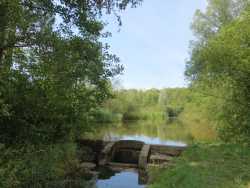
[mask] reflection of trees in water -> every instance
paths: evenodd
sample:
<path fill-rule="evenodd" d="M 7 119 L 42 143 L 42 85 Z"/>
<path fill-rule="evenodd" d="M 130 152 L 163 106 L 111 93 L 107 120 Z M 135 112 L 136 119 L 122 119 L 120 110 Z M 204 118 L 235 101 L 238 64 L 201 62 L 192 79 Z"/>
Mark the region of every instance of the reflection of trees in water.
<path fill-rule="evenodd" d="M 107 140 L 120 140 L 124 136 L 145 136 L 149 137 L 153 139 L 158 138 L 163 141 L 172 140 L 176 140 L 180 141 L 189 142 L 195 140 L 210 140 L 214 139 L 214 135 L 212 133 L 211 135 L 207 134 L 211 128 L 204 126 L 200 127 L 191 125 L 185 125 L 180 121 L 177 120 L 170 123 L 154 121 L 147 121 L 129 122 L 125 124 L 113 125 L 101 126 L 103 127 L 99 130 L 100 138 Z"/>
<path fill-rule="evenodd" d="M 98 169 L 99 174 L 98 175 L 98 180 L 107 180 L 113 182 L 112 177 L 116 176 L 120 176 L 124 173 L 135 173 L 138 178 L 138 185 L 145 185 L 147 183 L 148 179 L 148 172 L 143 170 L 131 169 L 125 169 L 115 170 L 107 167 L 103 167 Z M 95 187 L 90 187 L 93 188 Z M 126 179 L 125 180 L 126 182 Z"/>

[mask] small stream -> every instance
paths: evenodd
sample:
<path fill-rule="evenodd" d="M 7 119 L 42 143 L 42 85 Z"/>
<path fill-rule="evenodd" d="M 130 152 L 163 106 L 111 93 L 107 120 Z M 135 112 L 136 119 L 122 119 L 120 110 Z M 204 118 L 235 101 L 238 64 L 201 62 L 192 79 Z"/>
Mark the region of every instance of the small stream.
<path fill-rule="evenodd" d="M 185 146 L 197 140 L 202 141 L 207 141 L 215 139 L 215 134 L 208 134 L 209 133 L 208 129 L 203 127 L 199 128 L 191 128 L 187 125 L 184 125 L 180 122 L 176 121 L 169 123 L 163 122 L 142 121 L 138 122 L 132 122 L 124 124 L 95 125 L 99 127 L 92 137 L 96 139 L 101 139 L 109 141 L 124 140 L 135 140 L 142 141 L 148 144 L 156 144 L 176 146 Z M 127 171 L 115 172 L 110 173 L 110 170 L 105 171 L 101 170 L 95 185 L 98 188 L 144 188 L 146 185 L 140 185 L 138 180 L 138 173 L 134 170 Z M 103 175 L 106 178 L 102 178 Z M 206 134 L 203 133 L 206 131 Z"/>

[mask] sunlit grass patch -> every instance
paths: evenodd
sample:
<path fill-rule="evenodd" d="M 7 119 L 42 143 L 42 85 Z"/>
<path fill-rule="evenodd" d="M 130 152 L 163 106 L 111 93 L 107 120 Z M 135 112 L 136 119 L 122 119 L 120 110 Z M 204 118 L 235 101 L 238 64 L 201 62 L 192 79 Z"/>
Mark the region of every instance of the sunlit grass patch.
<path fill-rule="evenodd" d="M 175 166 L 171 168 L 163 169 L 153 173 L 154 178 L 152 183 L 151 188 L 249 188 L 250 176 L 250 151 L 248 147 L 239 145 L 213 144 L 215 145 L 196 145 L 189 148 L 184 152 L 182 157 L 181 157 L 175 161 Z"/>

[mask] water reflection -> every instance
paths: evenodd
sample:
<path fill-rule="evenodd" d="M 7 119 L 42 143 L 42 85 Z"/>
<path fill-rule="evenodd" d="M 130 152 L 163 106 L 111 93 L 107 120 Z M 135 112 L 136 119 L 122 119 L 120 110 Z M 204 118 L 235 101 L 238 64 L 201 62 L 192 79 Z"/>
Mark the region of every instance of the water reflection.
<path fill-rule="evenodd" d="M 96 184 L 97 188 L 144 188 L 144 186 L 138 184 L 138 173 L 134 172 L 124 171 L 126 172 L 119 172 L 117 173 L 109 179 L 104 180 L 100 179 L 98 180 Z"/>
<path fill-rule="evenodd" d="M 97 132 L 93 133 L 94 137 L 105 140 L 135 140 L 142 141 L 149 144 L 160 144 L 167 145 L 184 146 L 195 141 L 205 141 L 209 142 L 214 140 L 216 136 L 214 132 L 211 127 L 201 126 L 185 125 L 179 121 L 174 121 L 170 123 L 163 122 L 145 121 L 141 121 L 137 122 L 133 122 L 116 124 L 101 125 L 97 125 L 98 127 Z"/>
<path fill-rule="evenodd" d="M 132 135 L 134 136 L 128 135 L 118 136 L 114 134 L 112 136 L 108 138 L 108 139 L 104 137 L 104 140 L 136 140 L 145 142 L 147 144 L 159 144 L 163 145 L 180 146 L 186 146 L 187 144 L 183 142 L 179 141 L 167 140 L 161 140 L 160 138 L 156 137 L 152 137 L 141 135 Z"/>

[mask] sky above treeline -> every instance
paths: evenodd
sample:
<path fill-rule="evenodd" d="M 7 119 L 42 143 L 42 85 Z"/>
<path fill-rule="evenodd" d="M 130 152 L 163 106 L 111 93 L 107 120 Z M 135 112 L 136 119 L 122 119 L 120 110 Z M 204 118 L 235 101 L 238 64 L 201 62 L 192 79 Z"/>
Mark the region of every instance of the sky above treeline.
<path fill-rule="evenodd" d="M 191 24 L 194 14 L 197 9 L 205 10 L 206 6 L 206 0 L 145 0 L 140 7 L 134 9 L 130 8 L 122 13 L 122 25 L 119 32 L 118 31 L 119 27 L 117 22 L 108 20 L 110 23 L 106 28 L 106 30 L 112 32 L 112 37 L 107 39 L 107 40 L 111 47 L 111 52 L 117 55 L 120 59 L 125 69 L 122 75 L 116 78 L 116 80 L 120 80 L 122 87 L 128 89 L 133 88 L 142 89 L 175 87 L 182 87 L 186 86 L 186 83 L 184 75 L 186 61 L 189 57 L 189 41 L 195 39 L 191 30 Z"/>

